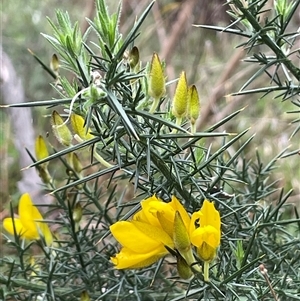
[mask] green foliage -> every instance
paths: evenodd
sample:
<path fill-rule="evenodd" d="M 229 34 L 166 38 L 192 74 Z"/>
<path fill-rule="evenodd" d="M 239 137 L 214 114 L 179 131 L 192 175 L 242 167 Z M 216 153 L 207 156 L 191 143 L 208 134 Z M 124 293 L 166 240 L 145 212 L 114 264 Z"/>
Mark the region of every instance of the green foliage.
<path fill-rule="evenodd" d="M 72 81 L 58 74 L 55 86 L 63 98 L 14 105 L 11 107 L 38 106 L 50 107 L 49 116 L 54 109 L 64 108 L 64 126 L 69 126 L 68 122 L 72 114 L 81 115 L 94 138 L 79 140 L 74 129 L 72 145 L 58 149 L 53 148 L 50 156 L 35 163 L 35 154 L 30 154 L 34 163 L 29 167 L 37 167 L 47 162 L 56 166 L 56 170 L 67 170 L 65 174 L 53 172 L 45 184 L 45 190 L 54 196 L 55 200 L 48 210 L 50 227 L 55 231 L 56 243 L 48 248 L 43 241 L 25 243 L 18 238 L 6 237 L 9 244 L 16 252 L 15 258 L 8 256 L 0 260 L 4 268 L 0 275 L 2 299 L 11 297 L 16 300 L 82 300 L 86 293 L 93 300 L 240 300 L 277 300 L 299 300 L 300 277 L 299 238 L 300 222 L 298 209 L 288 201 L 294 191 L 280 188 L 277 180 L 272 180 L 278 164 L 297 155 L 298 149 L 287 153 L 285 149 L 269 161 L 262 160 L 259 148 L 253 158 L 247 157 L 247 150 L 252 147 L 253 135 L 249 135 L 247 128 L 232 134 L 226 131 L 245 109 L 239 109 L 191 135 L 187 117 L 179 125 L 170 111 L 173 95 L 167 94 L 159 99 L 159 105 L 153 114 L 149 112 L 153 100 L 148 95 L 149 68 L 140 63 L 141 69 L 131 68 L 128 55 L 136 43 L 141 26 L 155 2 L 149 4 L 124 38 L 119 31 L 121 3 L 115 14 L 109 15 L 105 0 L 96 0 L 97 13 L 94 20 L 88 20 L 90 27 L 82 36 L 76 22 L 73 26 L 68 14 L 57 10 L 57 22 L 50 21 L 54 36 L 44 34 L 61 59 L 61 68 L 70 71 L 76 78 Z M 174 193 L 190 213 L 198 209 L 205 198 L 213 200 L 221 214 L 222 224 L 222 242 L 216 259 L 211 265 L 209 282 L 205 282 L 201 274 L 189 280 L 178 279 L 174 258 L 169 258 L 145 269 L 119 271 L 114 268 L 109 258 L 118 252 L 118 246 L 110 235 L 109 228 L 116 221 L 129 219 L 140 207 L 140 200 L 156 193 L 167 202 Z M 240 45 L 249 50 L 248 62 L 261 66 L 234 95 L 280 92 L 279 96 L 299 107 L 295 97 L 299 92 L 300 71 L 292 59 L 293 51 L 288 54 L 287 50 L 293 46 L 300 33 L 286 33 L 287 27 L 300 2 L 277 1 L 272 19 L 259 20 L 267 1 L 246 2 L 234 0 L 230 2 L 235 21 L 229 27 L 200 26 L 239 35 L 247 40 Z M 249 90 L 245 89 L 264 73 L 271 79 L 272 86 Z M 272 289 L 258 268 L 261 263 L 265 266 L 276 295 L 271 294 Z M 70 158 L 75 153 L 83 168 L 78 168 Z M 89 35 L 94 30 L 98 37 L 98 44 L 89 40 Z M 274 53 L 255 51 L 262 46 Z M 32 250 L 33 245 L 38 249 L 36 255 Z M 30 261 L 31 255 L 35 258 L 35 264 Z M 297 123 L 294 136 L 300 127 Z M 300 113 L 298 108 L 293 113 Z M 125 197 L 128 192 L 132 197 Z"/>

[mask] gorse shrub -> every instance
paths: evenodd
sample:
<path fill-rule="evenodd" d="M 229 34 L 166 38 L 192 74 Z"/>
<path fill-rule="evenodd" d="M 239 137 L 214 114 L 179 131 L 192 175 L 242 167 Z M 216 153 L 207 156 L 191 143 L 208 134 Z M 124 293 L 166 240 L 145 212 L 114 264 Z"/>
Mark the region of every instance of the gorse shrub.
<path fill-rule="evenodd" d="M 42 132 L 36 139 L 35 154 L 28 152 L 33 161 L 31 168 L 36 168 L 45 185 L 44 190 L 55 198 L 43 218 L 37 206 L 43 204 L 43 200 L 32 200 L 27 193 L 22 196 L 19 203 L 19 217 L 15 217 L 11 206 L 11 217 L 3 221 L 8 245 L 16 252 L 1 259 L 2 267 L 0 277 L 2 298 L 16 300 L 289 300 L 300 300 L 299 211 L 288 201 L 294 190 L 286 191 L 270 178 L 280 159 L 297 156 L 297 149 L 288 153 L 284 150 L 268 162 L 261 161 L 259 148 L 254 158 L 246 156 L 254 136 L 249 136 L 247 128 L 235 134 L 223 130 L 247 108 L 240 108 L 215 123 L 200 129 L 196 125 L 201 116 L 201 93 L 193 83 L 188 83 L 185 71 L 178 74 L 178 79 L 166 78 L 164 60 L 155 52 L 148 63 L 141 58 L 139 42 L 140 28 L 155 2 L 150 3 L 125 37 L 119 31 L 121 3 L 111 16 L 104 0 L 96 0 L 96 14 L 85 33 L 81 33 L 77 23 L 72 24 L 67 12 L 57 11 L 57 21 L 49 20 L 54 35 L 44 35 L 56 52 L 52 59 L 50 68 L 33 54 L 54 79 L 53 87 L 60 96 L 54 99 L 12 105 L 13 107 L 42 106 L 49 110 L 48 119 L 53 131 L 47 138 Z M 279 92 L 278 96 L 298 106 L 300 71 L 295 62 L 297 50 L 294 46 L 299 36 L 299 32 L 287 33 L 288 26 L 299 5 L 299 1 L 289 2 L 281 0 L 276 2 L 270 19 L 261 20 L 260 15 L 264 10 L 267 1 L 242 1 L 234 0 L 229 3 L 233 23 L 229 27 L 201 26 L 239 35 L 246 40 L 241 45 L 249 50 L 248 63 L 259 63 L 259 68 L 235 95 L 243 94 Z M 271 86 L 253 90 L 245 89 L 264 73 L 271 78 Z M 299 120 L 296 116 L 294 136 L 299 132 Z M 96 33 L 96 40 L 89 41 L 91 30 Z M 171 84 L 177 86 L 172 95 L 168 88 Z M 264 44 L 266 52 L 256 50 Z M 291 113 L 300 114 L 298 107 Z"/>

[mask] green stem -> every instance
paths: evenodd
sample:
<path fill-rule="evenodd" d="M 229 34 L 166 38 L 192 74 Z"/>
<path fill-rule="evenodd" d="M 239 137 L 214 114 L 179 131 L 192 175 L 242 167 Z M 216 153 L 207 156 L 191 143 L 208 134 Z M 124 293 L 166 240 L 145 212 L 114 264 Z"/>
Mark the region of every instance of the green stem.
<path fill-rule="evenodd" d="M 176 117 L 176 124 L 177 126 L 181 126 L 182 122 L 182 117 Z M 174 128 L 171 133 L 173 134 L 177 133 L 177 129 L 175 128 Z"/>
<path fill-rule="evenodd" d="M 159 103 L 160 98 L 154 98 L 154 100 L 151 107 L 149 111 L 149 113 L 152 113 L 150 114 L 154 113 L 154 112 L 156 109 Z"/>
<path fill-rule="evenodd" d="M 96 160 L 106 167 L 109 168 L 113 167 L 114 165 L 111 164 L 105 160 L 104 160 L 100 154 L 98 154 L 96 150 L 94 150 L 93 155 Z"/>
<path fill-rule="evenodd" d="M 204 271 L 203 277 L 204 275 L 204 280 L 205 282 L 209 282 L 210 281 L 209 278 L 209 262 L 205 261 L 204 264 L 204 269 L 203 273 Z"/>

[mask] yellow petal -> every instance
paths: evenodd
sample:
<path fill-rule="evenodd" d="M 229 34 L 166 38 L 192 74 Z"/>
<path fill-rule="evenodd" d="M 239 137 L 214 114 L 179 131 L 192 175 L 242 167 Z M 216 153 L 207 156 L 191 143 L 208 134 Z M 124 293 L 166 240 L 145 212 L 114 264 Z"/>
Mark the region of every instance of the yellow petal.
<path fill-rule="evenodd" d="M 220 244 L 220 233 L 218 230 L 211 226 L 203 226 L 205 227 L 200 227 L 195 230 L 190 237 L 191 239 L 192 244 L 198 247 L 201 247 L 204 242 L 208 245 L 213 248 L 217 248 Z"/>
<path fill-rule="evenodd" d="M 109 227 L 113 235 L 120 244 L 125 247 L 137 253 L 146 253 L 151 252 L 156 249 L 162 246 L 163 244 L 159 238 L 156 239 L 149 236 L 148 232 L 147 235 L 137 228 L 132 222 L 124 221 L 120 221 Z M 149 225 L 149 232 L 154 231 L 159 228 Z"/>
<path fill-rule="evenodd" d="M 44 237 L 48 246 L 52 242 L 52 235 L 50 230 L 47 224 L 42 222 L 43 218 L 39 211 L 37 207 L 33 205 L 32 201 L 29 194 L 26 193 L 21 196 L 19 203 L 19 208 L 18 206 L 20 220 L 23 226 L 26 230 L 24 237 L 30 239 L 39 239 L 41 233 Z"/>
<path fill-rule="evenodd" d="M 213 203 L 208 201 L 209 200 L 204 200 L 201 210 L 200 210 L 203 215 L 200 220 L 200 227 L 208 225 L 210 225 L 217 229 L 220 229 L 221 225 L 220 215 L 218 211 L 216 210 L 214 205 Z"/>
<path fill-rule="evenodd" d="M 75 114 L 71 114 L 71 124 L 74 131 L 81 139 L 86 140 L 90 139 L 94 137 L 91 133 L 90 135 L 90 130 L 85 127 L 85 122 L 83 117 L 79 115 Z"/>
<path fill-rule="evenodd" d="M 142 210 L 138 212 L 134 215 L 133 220 L 135 220 L 143 222 L 148 223 L 154 226 L 160 227 L 160 223 L 158 219 L 156 214 L 151 208 L 157 204 L 163 203 L 163 201 L 155 196 L 153 196 L 148 198 L 142 201 L 141 204 Z"/>
<path fill-rule="evenodd" d="M 203 215 L 201 211 L 200 210 L 198 211 L 193 213 L 191 217 L 190 226 L 189 228 L 190 236 L 192 235 L 193 231 L 195 231 L 195 229 L 199 227 L 200 219 Z"/>
<path fill-rule="evenodd" d="M 26 230 L 19 219 L 18 218 L 14 218 L 14 220 L 11 218 L 5 218 L 3 221 L 3 225 L 4 229 L 12 235 L 16 234 L 15 233 L 14 232 L 13 222 L 14 223 L 16 232 L 17 235 L 21 236 L 23 238 L 30 239 L 34 239 L 38 238 L 38 236 L 36 237 L 37 232 L 32 233 Z"/>
<path fill-rule="evenodd" d="M 175 246 L 174 245 L 172 238 L 167 234 L 169 233 L 165 232 L 163 228 L 161 228 L 144 223 L 143 223 L 136 221 L 131 221 L 131 222 L 137 229 L 150 238 L 161 243 L 162 244 L 169 247 L 169 248 L 173 248 Z"/>
<path fill-rule="evenodd" d="M 80 301 L 90 301 L 90 298 L 87 292 L 85 291 L 83 291 L 80 296 Z"/>
<path fill-rule="evenodd" d="M 121 250 L 116 256 L 111 258 L 111 260 L 117 269 L 136 268 L 142 268 L 151 265 L 162 257 L 168 254 L 168 252 L 162 245 L 161 247 L 150 252 L 146 253 L 136 253 L 129 249 L 124 247 Z"/>
<path fill-rule="evenodd" d="M 180 202 L 175 196 L 172 196 L 172 200 L 170 204 L 174 209 L 174 210 L 179 212 L 182 219 L 186 228 L 189 229 L 190 221 L 190 217 L 186 210 Z"/>
<path fill-rule="evenodd" d="M 36 138 L 35 145 L 35 152 L 37 160 L 41 160 L 48 157 L 49 155 L 48 151 L 44 138 L 40 135 Z"/>

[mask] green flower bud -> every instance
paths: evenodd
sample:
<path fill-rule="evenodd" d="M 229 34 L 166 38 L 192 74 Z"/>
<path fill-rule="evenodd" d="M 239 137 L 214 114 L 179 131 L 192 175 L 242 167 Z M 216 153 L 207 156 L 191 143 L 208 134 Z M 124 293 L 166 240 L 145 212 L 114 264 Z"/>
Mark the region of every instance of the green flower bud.
<path fill-rule="evenodd" d="M 71 157 L 70 162 L 70 164 L 76 173 L 79 175 L 81 174 L 83 167 L 79 159 L 78 155 L 74 152 L 70 153 Z"/>
<path fill-rule="evenodd" d="M 56 54 L 53 54 L 50 62 L 50 69 L 56 74 L 58 74 L 59 68 L 59 60 Z"/>
<path fill-rule="evenodd" d="M 183 71 L 180 76 L 175 92 L 175 94 L 173 100 L 172 112 L 174 116 L 178 118 L 182 118 L 186 113 L 187 109 L 187 90 L 188 92 L 187 84 L 186 75 L 184 71 Z"/>
<path fill-rule="evenodd" d="M 215 258 L 216 254 L 216 248 L 214 248 L 209 245 L 205 242 L 204 241 L 200 248 L 199 246 L 197 249 L 197 253 L 202 261 L 206 262 L 210 262 Z"/>
<path fill-rule="evenodd" d="M 183 258 L 179 255 L 177 258 L 177 268 L 179 276 L 183 279 L 188 279 L 192 277 L 193 275 L 193 273 L 189 266 Z"/>
<path fill-rule="evenodd" d="M 81 294 L 80 299 L 80 301 L 90 301 L 90 298 L 87 292 L 85 291 L 84 290 Z"/>
<path fill-rule="evenodd" d="M 52 179 L 46 166 L 39 166 L 41 167 L 37 167 L 39 177 L 40 177 L 43 182 L 44 183 L 46 184 L 51 183 Z"/>
<path fill-rule="evenodd" d="M 103 98 L 107 96 L 107 94 L 103 89 L 96 85 L 97 84 L 92 83 L 88 89 L 87 87 L 83 93 L 82 92 L 83 97 L 92 101 L 93 102 L 97 102 L 98 100 Z"/>
<path fill-rule="evenodd" d="M 179 212 L 177 211 L 176 210 L 174 221 L 173 237 L 175 248 L 176 249 L 180 252 L 179 253 L 182 251 L 184 252 L 190 249 L 191 248 L 191 244 L 188 232 L 181 217 Z"/>
<path fill-rule="evenodd" d="M 200 110 L 200 103 L 197 89 L 195 85 L 193 85 L 189 87 L 188 92 L 188 99 L 187 104 L 188 102 L 187 111 L 187 115 L 190 120 L 191 124 L 195 124 L 196 121 L 199 116 Z"/>
<path fill-rule="evenodd" d="M 74 207 L 72 215 L 73 219 L 76 223 L 79 223 L 81 221 L 82 217 L 82 207 L 80 203 L 76 203 L 75 207 Z"/>
<path fill-rule="evenodd" d="M 149 89 L 148 91 L 149 95 L 155 99 L 159 99 L 164 96 L 166 92 L 165 85 L 165 78 L 163 73 L 163 69 L 159 58 L 157 54 L 158 53 L 154 53 L 152 57 L 151 66 L 150 64 L 149 84 Z"/>
<path fill-rule="evenodd" d="M 135 68 L 138 64 L 140 60 L 139 53 L 139 51 L 137 47 L 135 46 L 130 50 L 129 55 L 129 65 L 131 70 L 134 70 Z"/>

